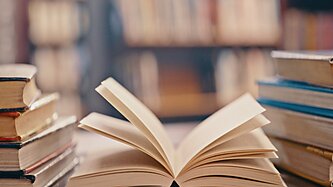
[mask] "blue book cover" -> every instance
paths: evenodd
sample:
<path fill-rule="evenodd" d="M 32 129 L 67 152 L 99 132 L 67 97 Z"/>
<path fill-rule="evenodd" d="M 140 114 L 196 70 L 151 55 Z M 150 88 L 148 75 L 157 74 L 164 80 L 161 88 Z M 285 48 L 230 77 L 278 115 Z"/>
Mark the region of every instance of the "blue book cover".
<path fill-rule="evenodd" d="M 305 113 L 308 114 L 320 116 L 329 118 L 333 118 L 333 110 L 321 108 L 310 106 L 303 105 L 290 103 L 283 102 L 269 99 L 263 98 L 259 98 L 258 101 L 260 103 L 263 105 L 265 105 L 283 109 L 299 112 Z"/>
<path fill-rule="evenodd" d="M 300 89 L 313 91 L 317 92 L 321 92 L 333 94 L 333 88 L 331 88 L 319 86 L 314 85 L 302 82 L 286 80 L 275 78 L 271 78 L 273 79 L 269 79 L 258 81 L 258 85 L 263 85 L 279 87 L 284 87 L 292 89 Z"/>

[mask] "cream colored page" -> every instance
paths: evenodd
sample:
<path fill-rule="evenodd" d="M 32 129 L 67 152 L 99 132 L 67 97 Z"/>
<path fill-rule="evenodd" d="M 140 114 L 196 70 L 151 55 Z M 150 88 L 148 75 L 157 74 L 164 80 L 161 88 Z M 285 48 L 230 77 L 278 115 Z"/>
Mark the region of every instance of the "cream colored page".
<path fill-rule="evenodd" d="M 212 143 L 207 146 L 197 154 L 188 162 L 187 162 L 183 168 L 184 169 L 186 169 L 193 166 L 193 164 L 197 159 L 207 155 L 206 153 L 220 145 L 225 143 L 226 142 L 231 141 L 238 138 L 239 137 L 249 133 L 255 129 L 262 127 L 262 126 L 267 124 L 270 122 L 261 114 L 258 115 L 248 121 L 230 131 L 219 138 Z M 237 147 L 233 148 L 236 149 L 240 149 Z"/>
<path fill-rule="evenodd" d="M 239 178 L 246 179 L 254 180 L 263 182 L 279 184 L 281 182 L 280 179 L 279 173 L 274 167 L 270 161 L 266 159 L 242 159 L 240 160 L 228 160 L 221 162 L 215 162 L 207 164 L 200 166 L 189 171 L 183 175 L 178 178 L 177 177 L 177 181 L 186 181 L 197 178 L 202 177 L 214 176 L 218 176 L 223 177 L 222 176 Z"/>
<path fill-rule="evenodd" d="M 101 86 L 99 86 L 96 90 L 111 104 L 129 120 L 133 125 L 137 126 L 138 129 L 143 132 L 146 136 L 153 144 L 169 164 L 170 167 L 172 167 L 174 160 L 174 148 L 164 129 L 162 124 L 154 114 L 149 109 L 127 90 L 116 81 L 111 78 L 106 79 L 108 80 L 103 81 Z"/>
<path fill-rule="evenodd" d="M 202 153 L 207 151 L 223 143 L 238 137 L 251 132 L 252 131 L 256 129 L 264 126 L 270 123 L 270 122 L 264 115 L 260 114 L 258 115 L 239 126 L 230 131 L 219 138 L 204 149 L 199 152 Z"/>
<path fill-rule="evenodd" d="M 134 126 L 128 122 L 118 119 L 104 115 L 96 113 L 91 113 L 80 121 L 81 125 L 79 126 L 82 128 L 102 135 L 116 140 L 129 145 L 140 150 L 155 159 L 170 171 L 171 170 L 168 166 L 166 162 L 160 154 L 148 139 Z"/>
<path fill-rule="evenodd" d="M 211 157 L 213 156 L 226 154 L 235 153 L 241 153 L 272 152 L 277 151 L 277 150 L 264 133 L 261 129 L 257 129 L 253 131 L 244 135 L 240 136 L 230 140 L 219 145 L 206 152 L 199 157 L 198 160 L 203 160 L 201 159 Z"/>
<path fill-rule="evenodd" d="M 184 167 L 186 163 L 190 161 L 193 157 L 210 144 L 227 133 L 241 125 L 256 116 L 263 112 L 264 110 L 256 101 L 253 97 L 248 94 L 245 94 L 230 104 L 215 113 L 209 117 L 197 126 L 185 139 L 180 145 L 177 151 L 177 169 L 176 174 Z"/>
<path fill-rule="evenodd" d="M 182 171 L 180 175 L 186 174 L 188 171 L 194 168 L 211 163 L 218 162 L 222 162 L 230 160 L 234 160 L 251 159 L 255 159 L 270 158 L 268 159 L 274 158 L 278 158 L 277 154 L 274 152 L 259 152 L 255 153 L 243 153 L 227 154 L 211 157 L 200 161 L 195 163 L 194 165 L 191 165 L 191 167 L 184 169 Z"/>
<path fill-rule="evenodd" d="M 186 166 L 185 170 L 188 170 L 188 168 L 192 168 L 199 164 L 217 161 L 221 159 L 238 159 L 245 156 L 261 157 L 274 158 L 276 157 L 275 151 L 278 151 L 274 146 L 269 140 L 267 136 L 265 135 L 261 129 L 256 129 L 256 130 L 228 141 L 220 144 L 204 153 L 194 159 L 188 164 Z"/>
<path fill-rule="evenodd" d="M 104 173 L 106 174 L 124 172 L 152 172 L 171 177 L 165 169 L 155 160 L 146 154 L 136 149 L 120 144 L 114 145 L 107 148 L 94 153 L 87 156 L 79 167 L 73 175 L 72 178 L 80 178 L 99 174 Z"/>

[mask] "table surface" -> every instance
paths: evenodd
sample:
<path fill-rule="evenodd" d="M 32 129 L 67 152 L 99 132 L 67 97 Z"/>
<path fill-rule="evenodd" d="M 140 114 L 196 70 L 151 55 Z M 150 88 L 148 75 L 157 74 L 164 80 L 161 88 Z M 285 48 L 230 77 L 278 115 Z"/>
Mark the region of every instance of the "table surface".
<path fill-rule="evenodd" d="M 96 153 L 100 150 L 111 148 L 122 143 L 120 143 L 105 137 L 79 129 L 75 135 L 75 139 L 77 142 L 77 153 L 81 156 L 85 156 Z M 175 146 L 177 146 L 188 133 L 195 127 L 196 123 L 174 123 L 165 125 L 165 128 L 168 134 Z M 300 187 L 298 186 L 307 187 L 317 187 L 318 185 L 296 176 L 283 171 L 280 172 L 284 180 L 289 187 Z"/>

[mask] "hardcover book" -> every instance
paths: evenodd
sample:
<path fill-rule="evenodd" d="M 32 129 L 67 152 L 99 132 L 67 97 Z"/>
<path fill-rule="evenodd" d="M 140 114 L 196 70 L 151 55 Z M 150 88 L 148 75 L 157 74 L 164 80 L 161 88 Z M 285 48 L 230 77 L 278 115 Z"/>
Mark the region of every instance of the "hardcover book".
<path fill-rule="evenodd" d="M 57 93 L 52 94 L 48 94 L 43 96 L 34 102 L 29 108 L 29 109 L 23 112 L 0 112 L 0 141 L 22 141 L 30 136 L 39 132 L 51 125 L 53 121 L 57 118 L 56 110 L 56 106 L 59 96 Z"/>
<path fill-rule="evenodd" d="M 76 119 L 73 115 L 69 117 L 62 117 L 56 120 L 53 125 L 49 128 L 23 141 L 15 142 L 0 142 L 0 153 L 1 157 L 0 162 L 0 175 L 20 175 L 26 172 L 26 169 L 41 164 L 49 159 L 57 156 L 56 153 L 60 153 L 72 145 L 72 136 L 74 132 Z"/>
<path fill-rule="evenodd" d="M 96 89 L 104 98 L 128 119 L 128 121 L 122 120 L 96 113 L 90 114 L 80 121 L 80 127 L 89 131 L 97 133 L 128 145 L 106 150 L 101 153 L 96 153 L 94 158 L 88 158 L 70 179 L 68 186 L 168 186 L 175 184 L 182 186 L 271 186 L 285 186 L 279 173 L 268 159 L 276 157 L 276 149 L 260 128 L 270 122 L 262 114 L 265 110 L 250 95 L 246 94 L 215 113 L 199 124 L 180 144 L 177 148 L 173 146 L 160 120 L 142 103 L 114 79 L 110 78 L 101 83 Z"/>
<path fill-rule="evenodd" d="M 273 100 L 280 101 L 287 103 L 292 103 L 302 105 L 310 106 L 327 109 L 333 110 L 333 88 L 331 88 L 316 86 L 306 83 L 291 81 L 275 78 L 271 78 L 269 79 L 265 79 L 258 82 L 259 88 L 259 98 L 265 98 Z"/>
<path fill-rule="evenodd" d="M 264 105 L 267 110 L 265 114 L 273 123 L 264 127 L 263 129 L 267 135 L 281 138 L 301 143 L 318 147 L 333 151 L 332 143 L 333 141 L 333 127 L 332 129 L 333 119 L 331 118 L 323 117 L 315 115 L 298 112 L 290 110 L 287 110 L 272 106 Z"/>
<path fill-rule="evenodd" d="M 273 159 L 273 162 L 278 166 L 290 172 L 315 182 L 324 186 L 333 186 L 333 153 L 330 151 L 316 147 L 310 146 L 303 144 L 296 143 L 291 141 L 287 141 L 283 139 L 273 137 L 269 137 L 275 146 L 282 151 L 278 151 L 279 159 Z"/>
<path fill-rule="evenodd" d="M 276 70 L 278 75 L 286 79 L 310 83 L 327 87 L 333 87 L 333 51 L 296 51 L 292 52 L 288 51 L 273 51 L 272 56 L 275 60 L 275 64 Z"/>
<path fill-rule="evenodd" d="M 0 98 L 0 112 L 7 111 L 24 111 L 40 96 L 41 92 L 37 87 L 35 81 L 35 75 L 37 71 L 35 66 L 23 64 L 9 64 L 5 65 L 0 65 Z"/>
<path fill-rule="evenodd" d="M 76 158 L 74 148 L 72 147 L 62 152 L 59 156 L 55 157 L 25 173 L 24 175 L 11 177 L 0 175 L 0 182 L 1 186 L 29 187 L 48 187 L 54 184 L 73 169 L 78 163 L 78 159 Z"/>

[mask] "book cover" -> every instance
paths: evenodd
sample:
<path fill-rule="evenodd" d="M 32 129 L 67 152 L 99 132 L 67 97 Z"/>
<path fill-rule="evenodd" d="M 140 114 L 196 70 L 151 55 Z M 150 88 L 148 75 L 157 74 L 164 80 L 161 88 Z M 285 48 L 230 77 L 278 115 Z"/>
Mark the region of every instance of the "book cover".
<path fill-rule="evenodd" d="M 0 72 L 0 81 L 23 81 L 27 82 L 31 80 L 35 75 L 37 71 L 37 69 L 35 66 L 26 64 L 8 64 L 4 65 L 1 65 Z"/>
<path fill-rule="evenodd" d="M 71 117 L 65 118 L 59 118 L 56 122 L 55 120 L 55 125 L 53 125 L 45 130 L 39 133 L 34 135 L 27 139 L 23 141 L 11 142 L 0 142 L 0 149 L 3 148 L 8 148 L 19 149 L 26 145 L 36 141 L 43 138 L 47 136 L 63 129 L 72 125 L 76 122 L 76 117 L 72 116 Z"/>
<path fill-rule="evenodd" d="M 310 106 L 303 105 L 291 103 L 283 102 L 269 99 L 263 98 L 259 98 L 258 101 L 260 104 L 271 106 L 288 110 L 305 113 L 308 114 L 316 115 L 329 118 L 333 118 L 333 110 L 321 108 Z"/>

